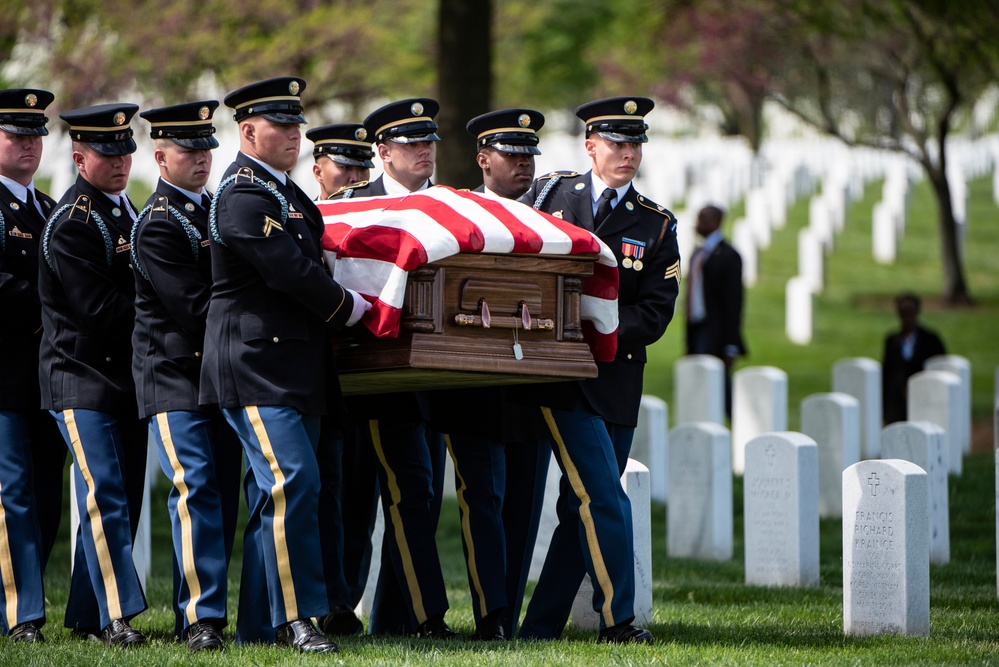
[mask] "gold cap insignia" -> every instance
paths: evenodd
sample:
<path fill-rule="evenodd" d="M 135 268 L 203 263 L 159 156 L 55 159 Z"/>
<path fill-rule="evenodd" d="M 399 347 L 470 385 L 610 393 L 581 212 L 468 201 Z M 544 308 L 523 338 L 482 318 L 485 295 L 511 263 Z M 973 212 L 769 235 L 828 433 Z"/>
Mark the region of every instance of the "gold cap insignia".
<path fill-rule="evenodd" d="M 417 102 L 412 104 L 410 109 L 413 116 L 419 116 L 423 114 L 424 108 L 422 103 Z"/>
<path fill-rule="evenodd" d="M 361 141 L 365 140 L 367 136 L 367 132 L 365 128 L 361 127 L 355 131 L 354 135 L 356 139 Z"/>
<path fill-rule="evenodd" d="M 637 112 L 638 107 L 636 102 L 632 100 L 627 100 L 624 105 L 624 109 L 625 113 L 631 115 Z"/>
<path fill-rule="evenodd" d="M 530 126 L 531 120 L 529 114 L 521 114 L 518 119 L 519 126 L 526 128 Z"/>
<path fill-rule="evenodd" d="M 300 88 L 298 81 L 291 81 L 288 88 L 290 93 L 293 95 L 298 95 Z"/>
<path fill-rule="evenodd" d="M 120 111 L 114 115 L 113 122 L 117 125 L 123 125 L 125 122 L 125 114 Z"/>
<path fill-rule="evenodd" d="M 198 110 L 198 115 L 199 119 L 204 120 L 208 119 L 210 112 L 209 108 L 207 106 L 203 106 Z"/>
<path fill-rule="evenodd" d="M 28 107 L 32 107 L 36 106 L 37 102 L 37 95 L 33 94 L 28 94 L 25 98 L 25 102 Z"/>

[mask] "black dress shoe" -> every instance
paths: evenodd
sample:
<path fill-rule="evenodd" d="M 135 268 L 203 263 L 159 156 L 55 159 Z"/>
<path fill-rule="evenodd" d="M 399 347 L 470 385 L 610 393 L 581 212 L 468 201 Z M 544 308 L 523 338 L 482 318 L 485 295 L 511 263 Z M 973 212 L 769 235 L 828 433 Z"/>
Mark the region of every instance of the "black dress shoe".
<path fill-rule="evenodd" d="M 128 647 L 141 645 L 146 641 L 144 635 L 139 631 L 134 629 L 123 619 L 115 619 L 102 630 L 102 639 L 105 644 L 109 646 L 113 646 Z"/>
<path fill-rule="evenodd" d="M 29 621 L 17 625 L 12 629 L 8 637 L 12 641 L 30 643 L 40 643 L 45 641 L 44 637 L 41 632 L 39 621 Z"/>
<path fill-rule="evenodd" d="M 320 628 L 325 635 L 343 636 L 358 635 L 363 633 L 364 627 L 361 621 L 350 608 L 345 605 L 338 605 L 320 620 Z"/>
<path fill-rule="evenodd" d="M 196 622 L 188 628 L 186 644 L 191 653 L 206 650 L 220 650 L 223 646 L 223 640 L 221 635 L 217 629 L 211 624 L 207 622 Z"/>
<path fill-rule="evenodd" d="M 441 640 L 459 640 L 463 639 L 461 634 L 451 629 L 443 619 L 443 614 L 430 618 L 420 625 L 417 631 L 417 637 Z"/>
<path fill-rule="evenodd" d="M 502 613 L 491 613 L 481 619 L 476 624 L 476 630 L 469 639 L 477 641 L 502 641 L 506 639 L 502 621 Z"/>
<path fill-rule="evenodd" d="M 628 623 L 624 623 L 600 630 L 598 642 L 625 644 L 626 643 L 650 643 L 654 640 L 654 636 L 646 629 L 634 626 Z"/>
<path fill-rule="evenodd" d="M 286 645 L 305 653 L 339 653 L 339 647 L 334 643 L 321 634 L 310 619 L 299 619 L 282 625 L 277 628 L 275 641 L 279 645 Z"/>

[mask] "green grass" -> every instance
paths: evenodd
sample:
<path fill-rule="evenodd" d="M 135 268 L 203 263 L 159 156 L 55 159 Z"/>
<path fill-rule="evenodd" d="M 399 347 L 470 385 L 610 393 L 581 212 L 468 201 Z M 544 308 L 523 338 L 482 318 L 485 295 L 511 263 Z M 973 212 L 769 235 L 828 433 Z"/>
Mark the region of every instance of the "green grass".
<path fill-rule="evenodd" d="M 133 623 L 152 638 L 151 645 L 129 653 L 74 641 L 62 627 L 69 577 L 69 541 L 61 540 L 46 575 L 49 621 L 45 629 L 49 642 L 40 646 L 14 646 L 0 639 L 0 665 L 413 665 L 572 665 L 705 664 L 772 665 L 999 664 L 999 603 L 997 599 L 993 460 L 990 447 L 966 459 L 962 477 L 950 480 L 951 564 L 931 567 L 931 637 L 847 638 L 842 633 L 841 522 L 822 520 L 820 587 L 813 589 L 768 589 L 743 585 L 742 484 L 735 480 L 735 559 L 721 563 L 666 558 L 665 507 L 653 507 L 654 621 L 650 628 L 659 640 L 652 646 L 622 648 L 595 644 L 593 633 L 568 630 L 563 640 L 549 643 L 436 644 L 407 639 L 352 638 L 342 641 L 340 658 L 299 656 L 278 648 L 228 646 L 222 654 L 192 657 L 171 638 L 169 533 L 166 524 L 164 483 L 156 490 L 152 505 L 161 513 L 154 524 L 153 574 L 149 583 L 150 609 Z M 950 350 L 973 361 L 974 414 L 981 426 L 980 445 L 991 443 L 992 373 L 999 360 L 999 227 L 988 178 L 971 183 L 966 270 L 977 304 L 971 308 L 943 309 L 935 297 L 941 286 L 932 200 L 925 184 L 917 185 L 909 206 L 909 227 L 894 267 L 875 266 L 870 251 L 870 210 L 881 188 L 870 186 L 864 198 L 850 209 L 847 233 L 839 237 L 827 268 L 828 288 L 816 301 L 815 342 L 802 348 L 788 343 L 783 332 L 783 293 L 785 280 L 797 272 L 796 233 L 807 217 L 807 201 L 798 202 L 790 213 L 788 227 L 775 235 L 772 247 L 760 257 L 761 281 L 748 293 L 745 329 L 751 354 L 741 365 L 775 364 L 789 373 L 790 428 L 797 428 L 799 401 L 808 394 L 829 390 L 831 366 L 839 357 L 856 356 L 880 357 L 882 336 L 895 326 L 891 297 L 904 288 L 928 296 L 923 320 L 942 334 Z M 461 553 L 456 504 L 446 502 L 438 538 L 452 608 L 447 619 L 460 630 L 469 633 L 474 628 Z M 681 319 L 651 351 L 646 390 L 671 400 L 673 361 L 683 352 Z M 230 574 L 230 609 L 235 611 L 239 564 L 238 547 Z"/>

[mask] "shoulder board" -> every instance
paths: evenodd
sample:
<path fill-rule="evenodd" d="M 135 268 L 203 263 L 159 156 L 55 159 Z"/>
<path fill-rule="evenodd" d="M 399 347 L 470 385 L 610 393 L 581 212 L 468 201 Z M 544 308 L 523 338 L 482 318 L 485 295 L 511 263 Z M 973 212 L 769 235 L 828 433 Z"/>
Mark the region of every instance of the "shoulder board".
<path fill-rule="evenodd" d="M 151 219 L 164 220 L 169 218 L 169 208 L 170 204 L 168 198 L 163 195 L 157 195 L 150 205 L 150 210 L 148 216 Z"/>
<path fill-rule="evenodd" d="M 67 219 L 76 220 L 84 222 L 89 222 L 92 203 L 91 198 L 87 195 L 80 195 L 71 207 Z"/>
<path fill-rule="evenodd" d="M 251 167 L 240 167 L 236 173 L 237 180 L 248 180 L 252 182 L 254 177 L 254 173 Z"/>
<path fill-rule="evenodd" d="M 642 195 L 638 195 L 637 198 L 638 203 L 644 207 L 656 212 L 666 217 L 671 218 L 673 217 L 669 210 L 662 206 L 650 200 Z"/>
<path fill-rule="evenodd" d="M 564 178 L 574 177 L 579 175 L 578 172 L 567 170 L 561 171 L 554 171 L 539 177 L 538 176 L 538 180 L 543 180 L 550 179 L 555 177 Z"/>
<path fill-rule="evenodd" d="M 365 187 L 369 185 L 369 180 L 363 180 L 346 185 L 342 187 L 330 195 L 327 199 L 332 199 L 338 197 L 343 196 L 346 192 Z"/>

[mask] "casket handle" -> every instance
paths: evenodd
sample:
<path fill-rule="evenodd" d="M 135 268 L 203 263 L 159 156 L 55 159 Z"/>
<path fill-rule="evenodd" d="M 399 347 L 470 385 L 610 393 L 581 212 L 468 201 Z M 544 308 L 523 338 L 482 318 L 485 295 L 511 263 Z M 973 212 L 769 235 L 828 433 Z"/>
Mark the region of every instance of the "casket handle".
<path fill-rule="evenodd" d="M 455 325 L 499 329 L 526 329 L 523 317 L 518 316 L 492 316 L 488 325 L 483 322 L 483 318 L 479 315 L 458 313 L 454 317 Z M 532 318 L 530 322 L 530 330 L 539 331 L 553 331 L 555 327 L 554 320 L 545 318 Z"/>

